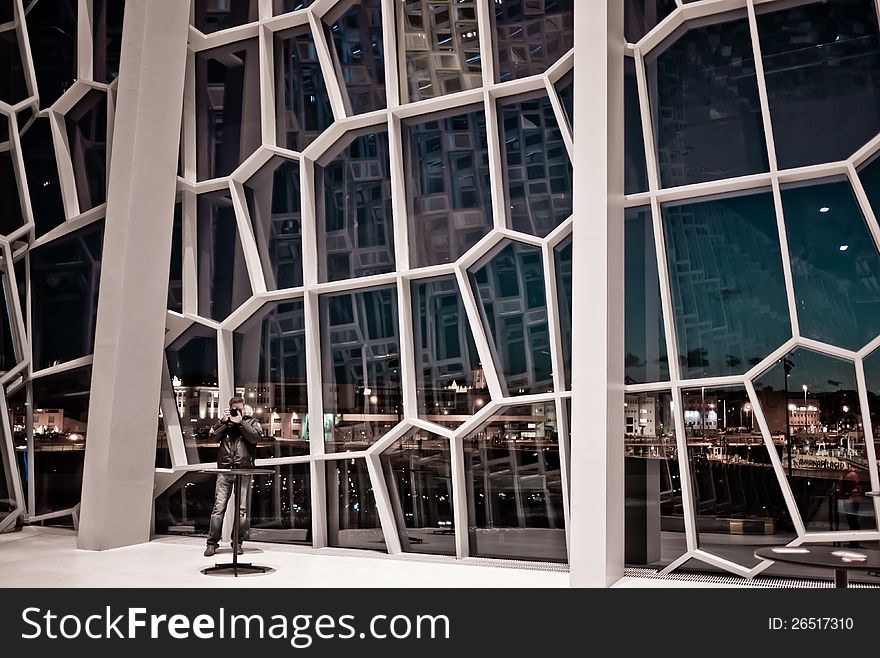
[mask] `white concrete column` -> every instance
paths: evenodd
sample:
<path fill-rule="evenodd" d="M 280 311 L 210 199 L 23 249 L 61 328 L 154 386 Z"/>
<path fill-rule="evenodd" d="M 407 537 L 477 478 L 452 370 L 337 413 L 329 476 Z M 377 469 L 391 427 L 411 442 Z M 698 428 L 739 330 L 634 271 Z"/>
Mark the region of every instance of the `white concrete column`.
<path fill-rule="evenodd" d="M 103 253 L 78 541 L 80 549 L 100 550 L 149 541 L 150 533 L 157 425 L 157 399 L 160 388 L 169 268 L 190 7 L 190 0 L 128 0 L 125 10 L 116 117 L 109 178 Z"/>
<path fill-rule="evenodd" d="M 623 575 L 624 551 L 624 437 L 623 240 L 624 141 L 623 136 L 623 3 L 618 0 L 593 0 L 575 3 L 575 105 L 573 271 L 573 335 L 578 337 L 573 346 L 571 450 L 571 498 L 570 551 L 571 585 L 577 587 L 608 587 Z"/>

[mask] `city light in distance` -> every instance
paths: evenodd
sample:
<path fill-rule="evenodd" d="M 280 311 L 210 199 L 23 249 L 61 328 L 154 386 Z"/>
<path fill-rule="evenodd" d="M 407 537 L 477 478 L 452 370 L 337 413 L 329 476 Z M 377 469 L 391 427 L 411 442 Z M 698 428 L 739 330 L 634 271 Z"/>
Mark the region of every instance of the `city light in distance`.
<path fill-rule="evenodd" d="M 830 211 L 830 208 L 828 207 L 821 207 L 819 210 L 820 213 L 826 213 Z"/>
<path fill-rule="evenodd" d="M 848 245 L 841 245 L 839 248 L 840 251 L 843 252 L 847 251 L 849 247 Z"/>

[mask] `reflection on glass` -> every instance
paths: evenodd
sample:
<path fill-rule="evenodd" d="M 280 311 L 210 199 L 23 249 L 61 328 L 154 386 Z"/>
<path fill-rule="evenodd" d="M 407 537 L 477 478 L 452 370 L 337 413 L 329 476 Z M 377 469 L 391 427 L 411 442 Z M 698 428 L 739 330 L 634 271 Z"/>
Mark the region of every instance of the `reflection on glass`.
<path fill-rule="evenodd" d="M 699 548 L 749 568 L 756 566 L 761 561 L 754 557 L 753 550 L 762 546 L 787 544 L 797 537 L 758 424 L 754 419 L 752 405 L 744 387 L 687 389 L 681 394 L 696 517 Z"/>
<path fill-rule="evenodd" d="M 28 97 L 28 91 L 26 86 L 17 30 L 13 29 L 0 32 L 0 101 L 12 105 Z"/>
<path fill-rule="evenodd" d="M 880 333 L 880 256 L 848 181 L 846 179 L 783 187 L 782 198 L 800 328 L 804 336 L 857 351 Z"/>
<path fill-rule="evenodd" d="M 827 0 L 823 2 L 762 5 L 757 8 L 757 21 L 779 168 L 788 168 L 846 159 L 880 131 L 880 40 L 875 3 L 871 0 Z"/>
<path fill-rule="evenodd" d="M 159 409 L 158 416 L 157 430 L 156 453 L 155 468 L 171 468 L 172 465 L 167 428 L 161 409 Z"/>
<path fill-rule="evenodd" d="M 398 41 L 405 57 L 405 74 L 401 86 L 402 100 L 411 102 L 437 97 L 481 86 L 482 80 L 476 0 L 401 0 L 397 5 Z"/>
<path fill-rule="evenodd" d="M 760 191 L 683 204 L 665 204 L 662 208 L 668 266 L 670 273 L 677 338 L 683 375 L 687 377 L 719 376 L 744 373 L 791 337 L 790 322 L 774 204 L 771 191 Z"/>
<path fill-rule="evenodd" d="M 484 373 L 477 352 L 455 276 L 449 276 L 416 280 L 411 283 L 415 356 L 417 371 L 417 395 L 420 418 L 449 427 L 457 427 L 475 413 L 490 399 Z"/>
<path fill-rule="evenodd" d="M 107 158 L 107 98 L 105 92 L 92 89 L 65 115 L 65 122 L 68 142 L 81 213 L 105 202 L 106 198 Z"/>
<path fill-rule="evenodd" d="M 276 87 L 276 127 L 278 144 L 294 151 L 301 151 L 334 121 L 325 82 L 318 58 L 313 36 L 309 27 L 305 25 L 275 33 L 274 40 Z"/>
<path fill-rule="evenodd" d="M 80 230 L 29 251 L 32 303 L 33 349 L 34 369 L 38 370 L 91 354 L 93 348 L 102 255 L 103 221 L 98 221 Z"/>
<path fill-rule="evenodd" d="M 561 470 L 555 407 L 553 401 L 505 408 L 463 440 L 467 485 L 470 552 L 473 556 L 563 562 L 567 561 Z"/>
<path fill-rule="evenodd" d="M 868 404 L 873 433 L 873 439 L 875 450 L 875 459 L 880 455 L 880 350 L 876 350 L 868 356 L 863 361 L 866 383 Z"/>
<path fill-rule="evenodd" d="M 214 501 L 216 475 L 196 472 L 187 472 L 170 487 L 156 497 L 154 510 L 155 532 L 160 535 L 174 535 L 207 536 L 210 517 Z"/>
<path fill-rule="evenodd" d="M 197 29 L 206 34 L 256 21 L 258 17 L 258 0 L 194 0 L 194 24 Z"/>
<path fill-rule="evenodd" d="M 624 33 L 628 42 L 633 44 L 637 42 L 670 14 L 676 7 L 675 0 L 624 0 Z"/>
<path fill-rule="evenodd" d="M 556 92 L 563 107 L 569 126 L 573 131 L 575 123 L 574 108 L 574 72 L 572 70 L 563 75 L 555 85 Z"/>
<path fill-rule="evenodd" d="M 329 14 L 323 17 L 339 82 L 344 85 L 349 103 L 349 113 L 357 114 L 386 108 L 383 40 L 381 0 L 348 0 L 341 3 Z"/>
<path fill-rule="evenodd" d="M 627 384 L 643 383 L 669 380 L 669 368 L 653 225 L 650 206 L 626 209 L 625 216 L 625 376 Z"/>
<path fill-rule="evenodd" d="M 320 281 L 333 281 L 394 271 L 393 231 L 388 132 L 372 129 L 350 133 L 316 164 L 315 173 Z"/>
<path fill-rule="evenodd" d="M 198 197 L 197 213 L 198 281 L 198 303 L 199 315 L 221 321 L 251 296 L 251 288 L 240 241 L 231 196 L 227 189 L 203 194 Z"/>
<path fill-rule="evenodd" d="M 94 76 L 96 80 L 110 83 L 118 77 L 119 71 L 125 0 L 93 0 L 92 15 L 93 24 L 94 62 Z"/>
<path fill-rule="evenodd" d="M 197 175 L 199 181 L 229 175 L 261 145 L 258 39 L 249 39 L 213 49 L 197 52 L 195 56 L 196 76 L 196 119 Z"/>
<path fill-rule="evenodd" d="M 48 118 L 37 117 L 21 136 L 21 144 L 24 167 L 27 176 L 30 199 L 35 223 L 35 236 L 38 238 L 64 222 L 65 216 L 58 171 L 56 163 L 53 140 Z"/>
<path fill-rule="evenodd" d="M 168 301 L 168 309 L 182 314 L 183 292 L 183 276 L 182 272 L 183 266 L 182 204 L 178 201 L 175 205 L 172 233 L 171 252 L 169 278 Z"/>
<path fill-rule="evenodd" d="M 278 15 L 294 11 L 308 7 L 312 4 L 313 0 L 272 0 L 273 15 Z"/>
<path fill-rule="evenodd" d="M 41 107 L 48 108 L 72 85 L 77 76 L 77 24 L 78 0 L 53 0 L 49 2 L 37 2 L 30 5 L 26 13 L 26 20 L 29 42 L 33 59 Z"/>
<path fill-rule="evenodd" d="M 335 547 L 356 548 L 382 551 L 386 550 L 372 486 L 365 459 L 352 459 L 348 460 L 326 462 L 327 517 L 328 545 Z"/>
<path fill-rule="evenodd" d="M 407 176 L 408 215 L 410 223 L 411 265 L 417 267 L 454 262 L 490 231 L 493 225 L 485 112 L 481 106 L 462 113 L 459 109 L 403 122 L 404 165 Z"/>
<path fill-rule="evenodd" d="M 381 454 L 381 461 L 403 552 L 455 555 L 455 533 L 453 515 L 453 498 L 449 441 L 443 438 L 419 429 L 413 429 Z"/>
<path fill-rule="evenodd" d="M 876 528 L 873 505 L 863 494 L 871 490 L 866 447 L 854 367 L 852 363 L 799 347 L 782 359 L 754 381 L 762 410 L 807 531 L 863 530 Z"/>
<path fill-rule="evenodd" d="M 324 418 L 322 429 L 327 453 L 366 449 L 402 419 L 401 385 L 396 287 L 384 287 L 345 293 L 322 295 L 320 299 L 320 332 L 322 363 Z"/>
<path fill-rule="evenodd" d="M 498 110 L 503 142 L 502 156 L 505 179 L 505 194 L 509 225 L 512 229 L 543 238 L 572 214 L 572 168 L 549 96 L 540 93 L 498 100 Z"/>
<path fill-rule="evenodd" d="M 480 313 L 505 395 L 512 396 L 552 391 L 552 366 L 550 352 L 546 299 L 541 249 L 513 241 L 507 241 L 469 270 L 469 278 Z"/>
<path fill-rule="evenodd" d="M 261 262 L 267 289 L 272 290 L 301 286 L 303 282 L 302 262 L 300 173 L 298 162 L 275 156 L 244 184 L 247 205 Z"/>
<path fill-rule="evenodd" d="M 10 458 L 13 462 L 11 468 L 17 469 L 22 487 L 22 493 L 24 497 L 22 504 L 26 506 L 29 494 L 28 478 L 29 478 L 27 445 L 29 424 L 27 410 L 31 408 L 27 403 L 27 388 L 22 383 L 7 399 L 9 419 L 12 432 L 12 441 L 14 456 Z"/>
<path fill-rule="evenodd" d="M 35 509 L 37 515 L 71 508 L 79 503 L 87 432 L 88 408 L 91 378 L 91 365 L 33 380 L 33 417 Z"/>
<path fill-rule="evenodd" d="M 648 189 L 647 167 L 645 156 L 645 145 L 641 118 L 634 58 L 626 57 L 624 61 L 624 110 L 625 142 L 624 146 L 625 154 L 625 194 L 645 193 Z"/>
<path fill-rule="evenodd" d="M 531 0 L 507 0 L 494 3 L 493 17 L 495 64 L 498 81 L 502 82 L 542 74 L 574 46 L 574 28 L 573 24 L 574 0 L 544 0 L 538 4 Z"/>
<path fill-rule="evenodd" d="M 306 379 L 304 308 L 302 299 L 268 303 L 233 333 L 235 390 L 254 410 L 254 417 L 261 423 L 266 439 L 257 446 L 257 458 L 309 455 L 306 415 L 308 410 Z"/>
<path fill-rule="evenodd" d="M 556 291 L 562 344 L 563 370 L 563 387 L 568 390 L 571 386 L 572 350 L 573 274 L 572 266 L 573 244 L 572 237 L 569 236 L 554 248 Z"/>
<path fill-rule="evenodd" d="M 661 182 L 665 188 L 768 171 L 768 163 L 749 26 L 743 10 L 742 17 L 722 23 L 681 29 L 672 35 L 646 58 L 648 89 L 653 112 Z"/>

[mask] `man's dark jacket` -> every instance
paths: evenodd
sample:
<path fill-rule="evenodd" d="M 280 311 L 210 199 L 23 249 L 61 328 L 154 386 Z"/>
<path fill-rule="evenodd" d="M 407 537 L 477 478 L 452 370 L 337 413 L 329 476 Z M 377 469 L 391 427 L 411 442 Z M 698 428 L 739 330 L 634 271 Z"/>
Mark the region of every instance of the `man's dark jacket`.
<path fill-rule="evenodd" d="M 245 416 L 240 423 L 226 422 L 221 421 L 211 428 L 210 437 L 217 437 L 220 441 L 217 460 L 218 468 L 253 468 L 257 443 L 264 436 L 260 423 L 250 416 Z"/>

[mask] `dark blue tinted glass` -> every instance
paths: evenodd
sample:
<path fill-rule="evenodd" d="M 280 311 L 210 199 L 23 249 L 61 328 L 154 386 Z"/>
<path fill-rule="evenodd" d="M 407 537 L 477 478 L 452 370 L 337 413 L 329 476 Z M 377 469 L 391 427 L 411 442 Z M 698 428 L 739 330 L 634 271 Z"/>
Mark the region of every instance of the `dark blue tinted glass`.
<path fill-rule="evenodd" d="M 260 169 L 244 186 L 245 196 L 268 291 L 296 287 L 303 285 L 300 174 L 298 162 L 275 157 Z"/>
<path fill-rule="evenodd" d="M 34 370 L 38 370 L 92 354 L 93 348 L 102 253 L 103 225 L 101 221 L 30 251 L 30 273 L 31 279 Z"/>
<path fill-rule="evenodd" d="M 492 351 L 502 388 L 510 396 L 548 392 L 553 391 L 552 372 L 544 276 L 541 249 L 518 242 L 508 241 L 487 258 L 469 270 L 470 281 Z"/>
<path fill-rule="evenodd" d="M 344 2 L 323 19 L 327 29 L 339 81 L 344 85 L 352 113 L 357 114 L 385 108 L 386 104 L 381 0 L 351 0 Z"/>
<path fill-rule="evenodd" d="M 349 293 L 322 295 L 320 299 L 320 330 L 325 423 L 323 427 L 325 445 L 328 452 L 336 452 L 366 449 L 403 418 L 402 414 L 397 291 L 393 286 Z"/>
<path fill-rule="evenodd" d="M 650 207 L 627 209 L 625 223 L 625 374 L 627 384 L 643 383 L 669 380 L 669 368 L 653 225 Z"/>
<path fill-rule="evenodd" d="M 319 256 L 319 281 L 329 281 L 359 277 L 393 271 L 395 266 L 388 133 L 376 131 L 350 135 L 315 167 Z"/>
<path fill-rule="evenodd" d="M 206 34 L 256 21 L 258 17 L 258 0 L 194 0 L 195 9 L 194 14 L 194 25 L 202 32 Z"/>
<path fill-rule="evenodd" d="M 574 41 L 573 16 L 574 12 L 574 0 L 543 0 L 537 3 L 530 0 L 507 0 L 494 3 L 494 46 L 497 81 L 504 82 L 543 73 L 573 47 Z"/>
<path fill-rule="evenodd" d="M 568 237 L 554 249 L 555 265 L 556 290 L 562 345 L 563 367 L 563 384 L 566 389 L 571 389 L 572 344 L 572 321 L 573 299 L 572 261 L 573 249 L 572 238 Z"/>
<path fill-rule="evenodd" d="M 625 23 L 624 30 L 626 40 L 631 43 L 636 43 L 676 8 L 675 0 L 624 0 L 624 19 Z"/>
<path fill-rule="evenodd" d="M 874 241 L 848 182 L 842 180 L 801 186 L 783 187 L 782 198 L 801 335 L 849 349 L 858 350 L 880 333 L 880 261 Z"/>
<path fill-rule="evenodd" d="M 506 203 L 510 228 L 543 238 L 572 214 L 572 168 L 552 105 L 547 95 L 501 99 L 498 105 L 499 119 L 501 126 L 503 169 L 505 177 Z"/>
<path fill-rule="evenodd" d="M 40 237 L 64 222 L 65 216 L 51 130 L 48 118 L 36 118 L 21 136 L 22 154 L 26 172 L 32 209 L 34 216 L 36 237 Z"/>
<path fill-rule="evenodd" d="M 647 169 L 645 155 L 645 145 L 641 119 L 635 65 L 633 58 L 626 57 L 624 61 L 624 93 L 625 101 L 624 105 L 625 119 L 625 194 L 633 194 L 648 191 Z"/>
<path fill-rule="evenodd" d="M 77 52 L 76 44 L 78 4 L 77 0 L 52 0 L 48 2 L 37 2 L 29 7 L 26 16 L 29 41 L 33 58 L 41 108 L 48 108 L 71 86 L 76 78 Z"/>
<path fill-rule="evenodd" d="M 29 96 L 25 81 L 17 30 L 7 30 L 0 33 L 0 100 L 9 104 L 15 104 Z"/>
<path fill-rule="evenodd" d="M 273 15 L 280 15 L 280 14 L 294 11 L 308 7 L 312 4 L 313 0 L 272 0 Z"/>
<path fill-rule="evenodd" d="M 574 108 L 574 74 L 572 70 L 561 77 L 555 85 L 557 94 L 565 112 L 568 123 L 573 132 L 575 123 Z"/>
<path fill-rule="evenodd" d="M 663 207 L 666 252 L 673 297 L 673 306 L 682 372 L 685 377 L 721 376 L 744 373 L 792 336 L 775 211 L 772 193 L 768 191 L 677 205 L 670 204 Z"/>
<path fill-rule="evenodd" d="M 411 250 L 411 266 L 418 267 L 455 261 L 490 231 L 493 224 L 485 111 L 480 109 L 464 113 L 434 115 L 403 123 L 404 163 L 407 176 Z"/>
<path fill-rule="evenodd" d="M 183 294 L 183 261 L 182 206 L 179 201 L 175 206 L 172 231 L 171 254 L 169 276 L 168 303 L 168 309 L 182 314 Z"/>
<path fill-rule="evenodd" d="M 876 350 L 863 360 L 864 367 L 868 401 L 873 432 L 873 438 L 875 449 L 875 456 L 879 454 L 878 448 L 880 448 L 880 350 Z"/>
<path fill-rule="evenodd" d="M 110 83 L 118 77 L 120 61 L 122 34 L 125 0 L 93 0 L 92 18 L 93 22 L 94 66 L 94 76 L 96 80 Z"/>
<path fill-rule="evenodd" d="M 759 6 L 757 19 L 779 168 L 788 168 L 846 159 L 880 131 L 880 44 L 875 3 L 871 0 L 828 0 L 777 8 L 774 4 Z"/>
<path fill-rule="evenodd" d="M 672 35 L 666 43 L 653 51 L 646 61 L 648 86 L 653 112 L 661 182 L 664 188 L 728 178 L 767 171 L 769 167 L 757 86 L 752 46 L 748 21 L 744 18 L 693 28 Z"/>
<path fill-rule="evenodd" d="M 327 520 L 327 540 L 329 546 L 384 551 L 386 550 L 373 489 L 365 458 L 326 462 Z"/>
<path fill-rule="evenodd" d="M 65 121 L 69 147 L 81 213 L 105 202 L 106 198 L 107 158 L 107 97 L 105 92 L 92 89 L 66 114 Z"/>
<path fill-rule="evenodd" d="M 411 285 L 415 358 L 417 373 L 417 393 L 420 418 L 446 426 L 457 427 L 482 407 L 489 399 L 483 367 L 479 359 L 455 276 L 449 276 L 413 281 Z"/>

